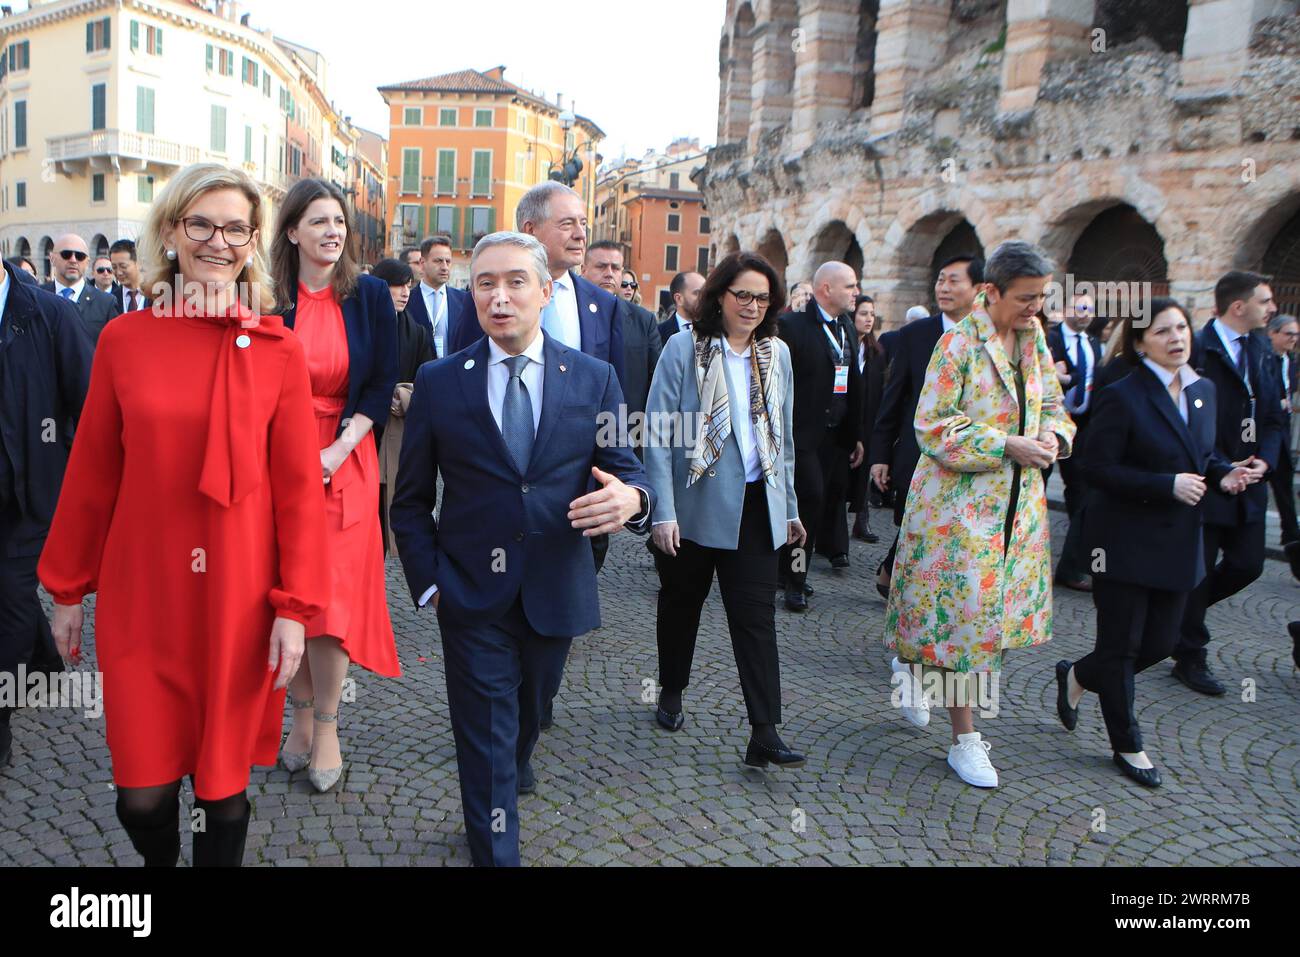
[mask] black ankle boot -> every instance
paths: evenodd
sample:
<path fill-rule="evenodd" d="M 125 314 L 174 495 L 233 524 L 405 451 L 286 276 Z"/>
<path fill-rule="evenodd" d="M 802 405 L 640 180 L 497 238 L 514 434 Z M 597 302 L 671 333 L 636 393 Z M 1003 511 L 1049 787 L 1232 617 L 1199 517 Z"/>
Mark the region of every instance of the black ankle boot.
<path fill-rule="evenodd" d="M 153 818 L 136 818 L 128 813 L 124 815 L 124 809 L 119 795 L 117 815 L 133 846 L 143 856 L 145 867 L 176 867 L 180 853 L 179 820 L 179 802 L 172 803 L 170 807 L 163 806 Z"/>
<path fill-rule="evenodd" d="M 246 800 L 242 817 L 231 820 L 221 820 L 207 812 L 204 817 L 205 828 L 194 833 L 193 848 L 193 867 L 241 867 L 243 861 L 247 831 L 251 815 L 251 807 Z M 196 806 L 201 807 L 206 803 L 196 799 Z"/>

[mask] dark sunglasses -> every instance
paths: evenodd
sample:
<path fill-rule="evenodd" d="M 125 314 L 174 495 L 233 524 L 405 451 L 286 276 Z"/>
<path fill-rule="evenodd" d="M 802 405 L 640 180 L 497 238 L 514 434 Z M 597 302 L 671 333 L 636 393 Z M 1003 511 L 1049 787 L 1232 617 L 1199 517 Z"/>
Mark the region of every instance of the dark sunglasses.
<path fill-rule="evenodd" d="M 66 250 L 60 250 L 58 255 L 66 261 L 74 259 L 78 262 L 83 262 L 88 258 L 88 254 L 80 251 Z"/>
<path fill-rule="evenodd" d="M 636 282 L 622 281 L 621 284 L 621 288 L 628 289 L 634 289 L 638 288 L 638 284 Z"/>
<path fill-rule="evenodd" d="M 112 267 L 97 267 L 95 271 L 98 274 L 109 274 L 113 272 Z"/>

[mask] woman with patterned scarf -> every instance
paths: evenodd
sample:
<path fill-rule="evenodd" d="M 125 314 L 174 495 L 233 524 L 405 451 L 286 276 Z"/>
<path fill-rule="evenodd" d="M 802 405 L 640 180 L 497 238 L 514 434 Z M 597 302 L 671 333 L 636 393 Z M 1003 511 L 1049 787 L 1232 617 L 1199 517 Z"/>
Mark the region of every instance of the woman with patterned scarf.
<path fill-rule="evenodd" d="M 779 549 L 786 544 L 802 544 L 805 537 L 795 498 L 791 366 L 788 348 L 775 334 L 786 294 L 774 267 L 757 254 L 742 252 L 726 256 L 706 279 L 693 329 L 676 333 L 664 346 L 647 401 L 646 471 L 657 494 L 652 537 L 660 581 L 657 626 L 661 690 L 655 720 L 669 732 L 683 728 L 682 694 L 688 683 L 701 612 L 716 570 L 752 732 L 744 760 L 748 766 L 802 767 L 806 759 L 784 745 L 775 728 L 781 721 L 780 677 L 774 607 Z"/>

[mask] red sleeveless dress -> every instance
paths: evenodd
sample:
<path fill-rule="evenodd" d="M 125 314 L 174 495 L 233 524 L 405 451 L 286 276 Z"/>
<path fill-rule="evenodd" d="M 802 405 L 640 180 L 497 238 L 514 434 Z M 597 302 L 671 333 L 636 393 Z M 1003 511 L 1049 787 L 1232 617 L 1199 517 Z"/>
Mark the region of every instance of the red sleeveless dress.
<path fill-rule="evenodd" d="M 328 607 L 305 626 L 308 639 L 328 634 L 340 639 L 351 661 L 370 671 L 391 678 L 401 674 L 387 603 L 379 510 L 379 466 L 373 430 L 365 436 L 324 487 L 327 522 L 328 561 L 331 569 L 332 592 Z M 349 384 L 349 354 L 342 310 L 329 287 L 314 293 L 299 285 L 294 331 L 303 345 L 310 377 L 320 450 L 334 443 L 346 403 Z"/>

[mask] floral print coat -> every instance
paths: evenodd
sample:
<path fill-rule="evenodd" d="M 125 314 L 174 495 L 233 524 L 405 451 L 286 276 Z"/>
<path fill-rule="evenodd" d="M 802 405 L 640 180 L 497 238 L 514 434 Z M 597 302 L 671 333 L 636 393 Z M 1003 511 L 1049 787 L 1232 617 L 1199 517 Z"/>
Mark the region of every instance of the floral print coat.
<path fill-rule="evenodd" d="M 1050 535 L 1042 471 L 1032 467 L 1019 469 L 1020 490 L 1009 545 L 1004 549 L 1005 526 L 1010 504 L 1015 461 L 1003 455 L 1007 436 L 1019 434 L 1019 407 L 1014 370 L 979 297 L 974 312 L 941 337 L 932 356 L 913 422 L 922 456 L 909 488 L 886 613 L 885 642 L 905 662 L 926 664 L 960 672 L 999 671 L 1004 649 L 1033 646 L 1050 640 L 1052 608 Z M 1069 455 L 1076 427 L 1065 411 L 1062 393 L 1041 325 L 1017 334 L 1018 359 L 1025 383 L 1025 437 L 1034 438 L 1043 430 L 1058 435 L 1061 459 Z"/>

